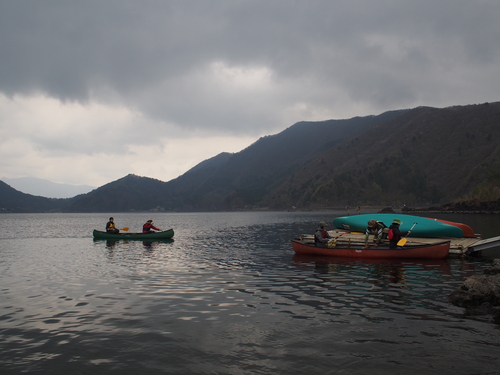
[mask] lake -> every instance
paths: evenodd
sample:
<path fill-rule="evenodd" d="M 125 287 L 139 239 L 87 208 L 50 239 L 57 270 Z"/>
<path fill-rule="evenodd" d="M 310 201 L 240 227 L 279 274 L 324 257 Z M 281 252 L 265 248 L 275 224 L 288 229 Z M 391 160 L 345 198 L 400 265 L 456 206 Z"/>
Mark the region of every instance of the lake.
<path fill-rule="evenodd" d="M 103 230 L 110 214 L 0 214 L 0 374 L 368 374 L 486 374 L 500 370 L 500 325 L 487 315 L 474 315 L 447 302 L 447 296 L 469 276 L 482 273 L 500 253 L 498 248 L 484 251 L 481 257 L 432 261 L 341 261 L 299 257 L 294 255 L 290 242 L 293 237 L 313 232 L 321 220 L 328 222 L 346 212 L 278 212 L 113 214 L 117 227 L 138 231 L 150 217 L 160 229 L 175 229 L 174 241 L 161 242 L 123 241 L 113 242 L 92 240 L 92 229 Z M 500 215 L 441 215 L 433 217 L 466 223 L 485 238 L 500 235 Z"/>

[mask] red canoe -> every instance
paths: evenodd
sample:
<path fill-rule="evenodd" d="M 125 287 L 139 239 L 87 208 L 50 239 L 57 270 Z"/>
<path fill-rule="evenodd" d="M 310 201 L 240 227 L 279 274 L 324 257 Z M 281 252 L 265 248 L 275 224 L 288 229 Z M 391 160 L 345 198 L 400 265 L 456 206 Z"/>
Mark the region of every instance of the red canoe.
<path fill-rule="evenodd" d="M 405 246 L 398 249 L 390 249 L 386 246 L 371 247 L 366 249 L 361 245 L 352 245 L 350 246 L 339 244 L 334 248 L 322 247 L 318 247 L 311 243 L 296 239 L 292 241 L 292 247 L 296 254 L 305 255 L 311 255 L 358 258 L 370 258 L 419 259 L 442 259 L 447 256 L 450 248 L 450 241 L 439 242 L 430 244 Z"/>

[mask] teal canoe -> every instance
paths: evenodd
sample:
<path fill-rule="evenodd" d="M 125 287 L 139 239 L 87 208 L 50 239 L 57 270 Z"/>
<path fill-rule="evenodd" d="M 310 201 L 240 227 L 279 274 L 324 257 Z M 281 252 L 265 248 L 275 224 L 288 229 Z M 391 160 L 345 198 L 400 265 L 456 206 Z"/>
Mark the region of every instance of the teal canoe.
<path fill-rule="evenodd" d="M 383 222 L 388 228 L 391 225 L 393 220 L 397 218 L 402 221 L 400 228 L 401 231 L 409 231 L 415 222 L 416 224 L 411 232 L 410 237 L 443 237 L 460 238 L 464 237 L 464 232 L 460 227 L 441 221 L 412 215 L 400 214 L 387 214 L 375 213 L 373 214 L 365 214 L 349 216 L 338 217 L 333 220 L 333 224 L 336 228 L 356 232 L 365 232 L 367 226 L 367 222 L 371 219 Z"/>
<path fill-rule="evenodd" d="M 174 229 L 168 229 L 170 230 L 156 232 L 146 233 L 116 233 L 118 234 L 104 232 L 104 231 L 93 230 L 93 236 L 95 239 L 118 240 L 162 240 L 171 239 L 174 235 Z"/>

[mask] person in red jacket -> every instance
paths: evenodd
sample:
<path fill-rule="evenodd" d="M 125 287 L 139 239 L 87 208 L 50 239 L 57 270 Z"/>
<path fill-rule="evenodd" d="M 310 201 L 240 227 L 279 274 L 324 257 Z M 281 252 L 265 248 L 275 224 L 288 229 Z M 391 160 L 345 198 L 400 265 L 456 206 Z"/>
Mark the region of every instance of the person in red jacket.
<path fill-rule="evenodd" d="M 143 226 L 143 233 L 153 233 L 152 229 L 159 231 L 161 231 L 161 230 L 153 225 L 153 220 L 149 219 Z"/>

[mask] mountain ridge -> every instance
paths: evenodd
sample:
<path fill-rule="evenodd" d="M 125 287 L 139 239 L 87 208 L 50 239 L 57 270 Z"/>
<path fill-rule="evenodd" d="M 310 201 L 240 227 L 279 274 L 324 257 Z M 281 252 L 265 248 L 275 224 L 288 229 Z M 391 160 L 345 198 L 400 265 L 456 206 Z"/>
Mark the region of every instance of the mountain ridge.
<path fill-rule="evenodd" d="M 85 194 L 95 189 L 96 187 L 88 185 L 76 185 L 56 183 L 49 180 L 30 177 L 11 178 L 3 177 L 0 180 L 6 183 L 17 190 L 27 194 L 49 198 L 70 198 L 80 194 Z"/>
<path fill-rule="evenodd" d="M 484 192 L 498 185 L 500 170 L 500 102 L 442 108 L 420 107 L 411 109 L 388 111 L 381 114 L 341 120 L 328 120 L 316 122 L 300 121 L 280 133 L 263 137 L 238 153 L 221 153 L 200 163 L 182 175 L 167 182 L 133 175 L 129 175 L 100 187 L 89 193 L 55 203 L 56 209 L 73 212 L 107 212 L 152 210 L 181 211 L 198 211 L 260 209 L 309 209 L 365 205 L 381 206 L 428 205 L 449 204 L 461 198 L 487 196 Z M 3 199 L 0 190 L 0 207 L 15 212 L 15 207 Z M 39 204 L 48 207 L 46 201 Z"/>

